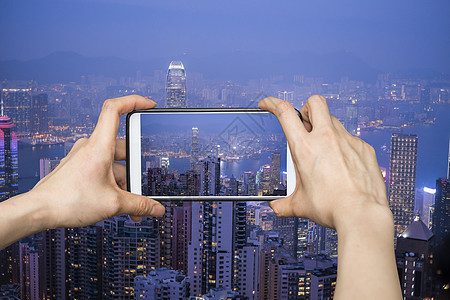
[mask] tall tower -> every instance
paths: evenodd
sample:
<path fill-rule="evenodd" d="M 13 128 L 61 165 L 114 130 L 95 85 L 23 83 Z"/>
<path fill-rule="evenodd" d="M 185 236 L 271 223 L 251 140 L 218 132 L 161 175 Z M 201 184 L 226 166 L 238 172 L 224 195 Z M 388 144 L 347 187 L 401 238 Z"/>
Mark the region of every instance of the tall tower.
<path fill-rule="evenodd" d="M 281 157 L 281 153 L 276 152 L 271 154 L 271 164 L 270 185 L 270 194 L 272 194 L 275 189 L 277 189 L 280 182 Z"/>
<path fill-rule="evenodd" d="M 436 244 L 439 245 L 444 241 L 446 237 L 450 235 L 450 179 L 441 178 L 436 181 L 435 208 L 433 216 L 433 232 L 436 236 Z"/>
<path fill-rule="evenodd" d="M 201 185 L 200 192 L 201 196 L 215 196 L 219 195 L 220 191 L 220 158 L 213 158 L 209 157 L 201 161 L 202 165 L 201 180 Z"/>
<path fill-rule="evenodd" d="M 191 170 L 195 170 L 195 167 L 198 162 L 199 154 L 199 144 L 198 133 L 198 129 L 197 127 L 193 127 L 192 130 L 191 147 L 190 168 Z"/>
<path fill-rule="evenodd" d="M 405 230 L 409 224 L 413 221 L 414 213 L 415 187 L 418 140 L 417 135 L 404 135 L 394 133 L 391 138 L 391 150 L 389 180 L 389 204 L 394 218 L 395 238 Z"/>
<path fill-rule="evenodd" d="M 184 67 L 181 61 L 172 61 L 170 64 L 167 75 L 166 88 L 166 99 L 165 108 L 186 108 L 186 75 Z"/>
<path fill-rule="evenodd" d="M 353 135 L 357 135 L 358 131 L 358 112 L 357 101 L 355 100 L 349 100 L 345 105 L 345 109 L 344 124 L 345 128 L 349 133 Z"/>
<path fill-rule="evenodd" d="M 18 193 L 18 154 L 17 135 L 13 129 L 15 126 L 9 117 L 1 116 L 0 119 L 0 202 L 8 199 L 14 196 Z"/>

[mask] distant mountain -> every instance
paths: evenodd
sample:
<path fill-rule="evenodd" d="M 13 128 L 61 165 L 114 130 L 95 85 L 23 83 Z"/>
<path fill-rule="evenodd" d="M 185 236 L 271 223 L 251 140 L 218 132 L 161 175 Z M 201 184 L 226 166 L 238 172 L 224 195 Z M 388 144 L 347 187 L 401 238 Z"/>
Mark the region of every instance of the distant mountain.
<path fill-rule="evenodd" d="M 27 80 L 34 79 L 41 83 L 79 81 L 81 75 L 102 75 L 114 78 L 136 76 L 136 71 L 140 70 L 143 75 L 152 75 L 153 71 L 169 65 L 170 61 L 174 59 L 181 59 L 185 65 L 187 73 L 192 72 L 203 73 L 206 78 L 245 81 L 252 79 L 265 78 L 276 75 L 282 75 L 290 79 L 294 75 L 299 75 L 323 77 L 327 80 L 337 80 L 344 76 L 357 80 L 370 81 L 375 81 L 377 75 L 380 71 L 373 68 L 352 53 L 343 51 L 325 54 L 314 54 L 306 52 L 302 52 L 280 55 L 243 52 L 224 53 L 207 56 L 195 56 L 187 55 L 180 58 L 159 58 L 144 62 L 135 62 L 113 57 L 103 57 L 91 58 L 72 52 L 59 51 L 42 58 L 25 61 L 12 60 L 0 62 L 0 79 L 19 80 Z"/>

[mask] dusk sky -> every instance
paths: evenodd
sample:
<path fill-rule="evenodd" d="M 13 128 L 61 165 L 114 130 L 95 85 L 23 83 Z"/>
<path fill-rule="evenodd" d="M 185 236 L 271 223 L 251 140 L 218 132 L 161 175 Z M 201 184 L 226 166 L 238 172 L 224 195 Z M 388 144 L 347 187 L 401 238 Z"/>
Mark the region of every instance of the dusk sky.
<path fill-rule="evenodd" d="M 191 136 L 193 127 L 199 127 L 199 134 L 204 133 L 222 135 L 222 139 L 228 134 L 247 134 L 259 136 L 269 132 L 282 134 L 283 132 L 279 122 L 271 113 L 258 114 L 236 113 L 216 113 L 208 115 L 202 114 L 201 119 L 199 114 L 192 113 L 190 114 L 183 114 L 183 118 L 176 114 L 142 114 L 141 118 L 142 122 L 141 130 L 145 134 L 152 134 L 169 131 L 178 134 L 184 132 Z"/>
<path fill-rule="evenodd" d="M 89 57 L 111 56 L 138 61 L 150 60 L 168 56 L 179 57 L 184 53 L 199 57 L 239 51 L 254 53 L 282 54 L 303 51 L 314 53 L 325 53 L 345 50 L 357 55 L 374 68 L 389 71 L 425 68 L 448 72 L 450 64 L 450 0 L 379 0 L 375 1 L 331 0 L 305 1 L 301 0 L 219 1 L 193 0 L 189 1 L 117 0 L 110 1 L 32 0 L 22 1 L 0 0 L 0 34 L 1 38 L 0 61 L 15 59 L 26 60 L 43 57 L 57 50 L 73 51 Z"/>

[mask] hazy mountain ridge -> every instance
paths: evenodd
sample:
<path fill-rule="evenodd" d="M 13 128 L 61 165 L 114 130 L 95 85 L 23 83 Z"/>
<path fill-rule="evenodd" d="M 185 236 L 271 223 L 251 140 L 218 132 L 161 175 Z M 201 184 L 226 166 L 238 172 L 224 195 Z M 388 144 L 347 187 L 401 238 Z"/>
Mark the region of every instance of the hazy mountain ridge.
<path fill-rule="evenodd" d="M 136 71 L 141 71 L 143 76 L 148 75 L 153 75 L 153 71 L 167 68 L 171 60 L 181 59 L 185 65 L 187 73 L 196 72 L 204 74 L 205 78 L 244 81 L 254 79 L 265 78 L 276 75 L 282 75 L 286 78 L 290 78 L 294 75 L 300 75 L 318 77 L 322 77 L 326 80 L 338 80 L 345 75 L 351 79 L 373 82 L 380 71 L 370 66 L 360 58 L 349 52 L 345 51 L 323 54 L 314 54 L 306 52 L 300 52 L 280 55 L 243 52 L 224 53 L 201 57 L 186 55 L 179 58 L 157 58 L 144 62 L 136 62 L 114 57 L 99 57 L 93 58 L 84 56 L 74 52 L 58 51 L 42 58 L 26 61 L 12 60 L 0 62 L 0 79 L 19 80 L 27 80 L 34 79 L 42 83 L 79 81 L 81 75 L 101 75 L 114 78 L 136 76 Z"/>

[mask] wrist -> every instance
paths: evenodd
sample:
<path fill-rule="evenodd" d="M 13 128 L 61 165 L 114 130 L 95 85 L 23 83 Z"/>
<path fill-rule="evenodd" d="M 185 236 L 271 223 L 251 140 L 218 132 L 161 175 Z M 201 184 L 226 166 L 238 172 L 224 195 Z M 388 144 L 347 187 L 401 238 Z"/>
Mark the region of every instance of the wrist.
<path fill-rule="evenodd" d="M 393 238 L 394 236 L 394 225 L 392 213 L 388 206 L 381 205 L 377 202 L 373 202 L 371 203 L 361 203 L 341 212 L 337 212 L 334 219 L 337 232 L 341 235 L 356 234 L 365 234 L 369 232 L 372 234 L 377 233 L 383 235 L 387 235 Z"/>

